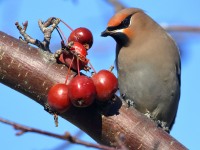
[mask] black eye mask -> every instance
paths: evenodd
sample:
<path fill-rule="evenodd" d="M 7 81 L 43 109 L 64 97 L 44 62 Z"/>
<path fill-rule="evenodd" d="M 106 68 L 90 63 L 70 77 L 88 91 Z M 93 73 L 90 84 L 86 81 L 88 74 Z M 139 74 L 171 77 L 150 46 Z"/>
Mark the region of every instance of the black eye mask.
<path fill-rule="evenodd" d="M 113 31 L 114 30 L 127 28 L 130 24 L 130 20 L 132 16 L 132 14 L 130 15 L 123 20 L 118 26 L 110 27 L 107 28 L 108 31 Z"/>

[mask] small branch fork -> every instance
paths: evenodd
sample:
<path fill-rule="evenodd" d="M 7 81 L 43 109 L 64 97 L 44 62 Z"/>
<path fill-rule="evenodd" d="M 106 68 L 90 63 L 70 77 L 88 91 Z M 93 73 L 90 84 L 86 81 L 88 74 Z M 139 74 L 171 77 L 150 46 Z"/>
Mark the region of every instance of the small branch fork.
<path fill-rule="evenodd" d="M 42 42 L 37 39 L 34 39 L 26 33 L 26 30 L 28 26 L 28 21 L 27 21 L 24 23 L 22 23 L 23 27 L 18 24 L 20 23 L 16 22 L 15 24 L 20 33 L 23 37 L 24 38 L 20 37 L 20 40 L 28 44 L 29 43 L 30 43 L 36 46 L 42 50 L 46 51 L 51 52 L 49 48 L 50 41 L 51 39 L 51 35 L 55 28 L 57 30 L 60 35 L 61 39 L 61 49 L 57 50 L 54 54 L 54 58 L 57 60 L 59 60 L 60 55 L 63 53 L 70 55 L 74 55 L 82 61 L 84 62 L 88 62 L 89 60 L 75 51 L 70 51 L 70 50 L 73 46 L 74 42 L 70 42 L 65 45 L 63 38 L 62 40 L 62 36 L 64 37 L 66 41 L 67 41 L 62 31 L 58 26 L 59 23 L 62 22 L 71 30 L 74 30 L 59 18 L 52 17 L 47 20 L 48 21 L 42 22 L 40 19 L 38 22 L 40 29 L 43 33 L 44 35 L 44 39 Z M 90 68 L 89 66 L 85 66 L 84 70 L 89 72 Z M 64 62 L 60 62 L 64 64 L 66 63 Z"/>
<path fill-rule="evenodd" d="M 44 50 L 44 51 L 48 51 L 50 52 L 49 46 L 51 37 L 51 35 L 53 31 L 57 26 L 59 24 L 60 20 L 59 18 L 52 17 L 47 20 L 48 21 L 43 22 L 40 20 L 39 19 L 38 24 L 39 26 L 41 31 L 43 32 L 44 36 L 44 40 L 42 42 L 37 39 L 34 39 L 27 34 L 26 31 L 26 30 L 28 26 L 28 21 L 27 21 L 21 25 L 23 25 L 23 27 L 18 24 L 20 23 L 16 22 L 15 24 L 20 33 L 23 37 L 24 38 L 20 37 L 20 40 L 26 43 L 30 43 L 37 46 L 38 47 Z M 52 25 L 51 26 L 51 27 L 48 26 Z"/>
<path fill-rule="evenodd" d="M 111 150 L 115 150 L 115 148 L 110 147 L 102 145 L 95 144 L 86 142 L 78 139 L 75 137 L 71 135 L 67 131 L 64 135 L 60 135 L 45 131 L 34 128 L 28 127 L 18 124 L 14 122 L 9 121 L 2 118 L 0 118 L 0 122 L 10 125 L 14 127 L 14 129 L 19 130 L 21 130 L 15 134 L 18 136 L 19 136 L 27 132 L 31 132 L 40 134 L 53 137 L 56 138 L 68 141 L 68 142 L 77 144 L 82 145 L 89 147 L 98 148 L 96 149 Z M 126 149 L 122 149 L 120 150 L 124 150 Z"/>

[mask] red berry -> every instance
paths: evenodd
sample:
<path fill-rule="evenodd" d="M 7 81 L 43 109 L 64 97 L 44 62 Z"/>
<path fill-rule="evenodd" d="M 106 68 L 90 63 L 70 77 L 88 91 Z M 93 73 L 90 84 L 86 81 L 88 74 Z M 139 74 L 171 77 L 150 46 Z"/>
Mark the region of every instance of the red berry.
<path fill-rule="evenodd" d="M 85 48 L 81 43 L 77 42 L 70 42 L 73 44 L 70 44 L 70 48 L 71 52 L 78 56 L 80 59 L 85 59 L 87 54 L 87 52 Z"/>
<path fill-rule="evenodd" d="M 82 27 L 81 27 L 79 28 L 78 28 L 72 31 L 68 39 L 68 42 L 75 41 L 73 42 L 78 42 L 85 46 L 85 47 L 87 50 L 92 46 L 93 42 L 93 36 L 90 30 L 86 28 Z"/>
<path fill-rule="evenodd" d="M 72 59 L 73 60 L 71 68 L 72 69 L 77 71 L 78 70 L 77 65 L 77 57 L 70 53 L 67 53 L 63 52 L 59 57 L 58 59 L 60 63 L 61 62 L 63 64 L 64 64 L 69 67 L 71 63 Z M 82 70 L 83 70 L 88 63 L 88 62 L 87 58 L 85 61 L 79 61 L 79 69 Z M 74 61 L 73 59 L 74 56 Z"/>
<path fill-rule="evenodd" d="M 71 102 L 68 95 L 68 86 L 65 84 L 55 84 L 55 85 L 51 87 L 48 93 L 48 95 L 47 100 L 50 107 L 55 111 L 60 112 L 58 113 L 63 113 L 65 111 L 71 106 Z"/>
<path fill-rule="evenodd" d="M 73 78 L 69 84 L 69 96 L 71 101 L 74 106 L 79 107 L 86 107 L 92 104 L 96 96 L 96 90 L 93 82 L 92 79 L 86 76 L 77 76 Z"/>
<path fill-rule="evenodd" d="M 97 100 L 101 101 L 105 101 L 111 99 L 117 90 L 118 88 L 118 83 L 117 79 L 113 73 L 107 70 L 102 70 L 92 76 L 92 79 L 96 88 L 97 96 Z"/>

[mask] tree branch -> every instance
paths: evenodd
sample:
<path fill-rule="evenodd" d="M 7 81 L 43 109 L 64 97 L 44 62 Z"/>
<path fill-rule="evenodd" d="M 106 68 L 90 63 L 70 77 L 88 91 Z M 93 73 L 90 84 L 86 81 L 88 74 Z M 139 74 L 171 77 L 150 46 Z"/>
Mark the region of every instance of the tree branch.
<path fill-rule="evenodd" d="M 2 122 L 9 125 L 13 126 L 16 130 L 21 130 L 15 134 L 18 135 L 18 136 L 23 134 L 27 132 L 31 132 L 40 134 L 53 137 L 56 138 L 68 141 L 71 143 L 73 143 L 85 146 L 90 147 L 101 149 L 108 150 L 115 150 L 114 148 L 102 145 L 99 145 L 90 143 L 80 140 L 75 137 L 74 137 L 67 132 L 63 135 L 60 135 L 45 131 L 34 128 L 28 127 L 18 124 L 14 122 L 9 121 L 2 118 L 0 118 L 0 122 Z"/>
<path fill-rule="evenodd" d="M 117 0 L 104 0 L 106 1 L 112 5 L 113 5 L 113 6 L 115 10 L 115 12 L 117 12 L 125 8 L 126 8 L 122 3 Z"/>
<path fill-rule="evenodd" d="M 101 115 L 97 106 L 95 103 L 91 106 L 87 108 L 78 108 L 72 107 L 66 112 L 60 115 L 84 131 L 99 143 L 106 145 L 113 146 L 121 145 L 116 140 L 119 135 L 123 134 L 125 138 L 123 144 L 129 149 L 174 149 L 185 150 L 185 147 L 163 130 L 157 127 L 155 123 L 139 112 L 132 108 L 128 108 L 124 104 L 120 107 L 121 100 L 117 99 L 115 104 L 107 105 L 107 112 Z M 43 51 L 32 47 L 0 31 L 0 82 L 26 95 L 35 101 L 44 106 L 46 102 L 47 94 L 50 87 L 56 83 L 64 83 L 67 72 L 67 67 L 56 63 L 54 59 L 52 59 L 52 54 L 47 51 Z M 77 74 L 72 71 L 69 76 L 69 80 Z M 118 110 L 117 115 L 115 110 Z M 120 109 L 118 111 L 119 105 Z M 112 113 L 113 110 L 115 113 Z"/>
<path fill-rule="evenodd" d="M 161 25 L 166 31 L 171 32 L 195 32 L 200 33 L 200 28 L 198 25 L 197 27 L 193 26 L 189 26 L 175 25 Z M 115 10 L 115 12 L 117 12 L 125 8 L 126 8 L 126 6 L 122 4 L 119 0 L 105 0 L 106 2 L 112 5 Z"/>
<path fill-rule="evenodd" d="M 200 33 L 200 27 L 196 26 L 198 27 L 193 26 L 189 26 L 175 25 L 162 25 L 163 28 L 169 32 L 195 32 Z"/>

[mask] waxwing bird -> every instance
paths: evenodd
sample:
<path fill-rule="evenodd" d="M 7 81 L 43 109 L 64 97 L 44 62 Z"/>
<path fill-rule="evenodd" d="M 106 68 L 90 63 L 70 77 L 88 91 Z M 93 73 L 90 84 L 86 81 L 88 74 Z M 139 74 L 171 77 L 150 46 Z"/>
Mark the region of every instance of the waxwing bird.
<path fill-rule="evenodd" d="M 140 9 L 134 8 L 128 8 L 120 11 L 113 16 L 108 23 L 107 29 L 102 34 L 102 36 L 110 36 L 115 39 L 117 44 L 116 49 L 116 62 L 117 66 L 119 87 L 120 93 L 128 104 L 135 107 L 139 111 L 145 114 L 158 123 L 164 130 L 169 131 L 173 126 L 177 111 L 180 95 L 180 85 L 181 67 L 179 51 L 174 41 L 166 32 L 166 31 L 151 18 Z"/>

